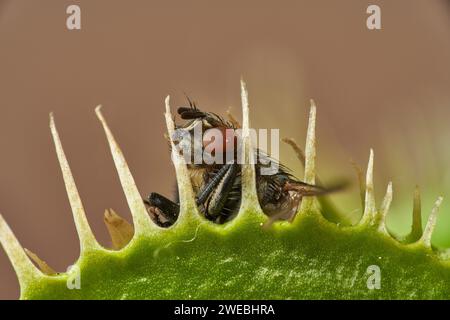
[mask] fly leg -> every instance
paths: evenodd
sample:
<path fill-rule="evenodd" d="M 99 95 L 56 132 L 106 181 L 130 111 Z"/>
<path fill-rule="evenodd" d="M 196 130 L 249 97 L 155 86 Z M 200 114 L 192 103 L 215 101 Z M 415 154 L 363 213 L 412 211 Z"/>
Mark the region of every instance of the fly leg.
<path fill-rule="evenodd" d="M 199 205 L 203 205 L 208 198 L 214 190 L 221 182 L 227 174 L 232 166 L 234 165 L 232 164 L 226 164 L 219 170 L 217 172 L 212 178 L 209 182 L 204 185 L 196 197 L 196 204 Z"/>
<path fill-rule="evenodd" d="M 162 227 L 168 227 L 174 224 L 177 219 L 179 214 L 180 208 L 179 204 L 176 203 L 157 193 L 151 193 L 147 200 L 145 198 L 144 203 L 146 204 L 148 212 L 153 221 L 158 225 Z"/>
<path fill-rule="evenodd" d="M 239 165 L 235 164 L 228 164 L 222 168 L 224 171 L 218 179 L 214 179 L 217 175 L 211 180 L 216 180 L 216 187 L 211 189 L 210 194 L 206 200 L 205 198 L 204 208 L 206 217 L 212 220 L 216 220 L 221 215 L 230 193 L 239 170 Z"/>
<path fill-rule="evenodd" d="M 228 193 L 232 186 L 237 172 L 238 165 L 234 164 L 227 164 L 222 167 L 213 177 L 209 182 L 205 184 L 196 197 L 196 204 L 202 208 L 205 215 L 209 215 L 208 211 L 210 206 L 214 213 L 218 210 L 219 214 L 227 198 Z M 157 193 L 151 193 L 149 197 L 143 201 L 146 204 L 148 212 L 154 222 L 163 227 L 168 227 L 174 224 L 178 217 L 180 209 L 180 205 Z M 210 195 L 212 199 L 211 194 L 217 194 L 217 189 L 223 190 L 218 192 L 222 193 L 226 190 L 228 190 L 226 193 L 221 195 L 224 199 L 221 199 L 216 195 L 212 201 L 213 205 L 206 205 L 205 202 L 211 203 Z M 221 204 L 215 204 L 219 199 Z M 226 187 L 223 186 L 225 183 Z"/>

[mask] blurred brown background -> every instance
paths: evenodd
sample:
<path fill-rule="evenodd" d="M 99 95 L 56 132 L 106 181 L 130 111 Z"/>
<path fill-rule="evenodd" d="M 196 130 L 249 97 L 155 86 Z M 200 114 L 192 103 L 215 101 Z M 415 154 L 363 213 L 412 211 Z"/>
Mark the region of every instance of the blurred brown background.
<path fill-rule="evenodd" d="M 240 117 L 239 79 L 242 75 L 249 85 L 252 127 L 281 128 L 281 136 L 292 136 L 303 143 L 309 99 L 314 98 L 318 106 L 319 164 L 320 175 L 327 181 L 336 177 L 354 177 L 348 161 L 351 157 L 365 167 L 370 146 L 375 149 L 377 190 L 380 199 L 388 179 L 393 179 L 396 194 L 397 208 L 408 207 L 413 186 L 417 182 L 432 195 L 423 202 L 429 208 L 433 197 L 445 192 L 449 186 L 448 119 L 450 112 L 450 10 L 445 0 L 360 1 L 214 1 L 135 1 L 0 0 L 0 210 L 24 246 L 36 252 L 57 270 L 65 270 L 78 256 L 78 242 L 48 126 L 48 113 L 53 110 L 60 134 L 90 221 L 100 242 L 107 245 L 109 240 L 102 219 L 104 209 L 110 207 L 128 218 L 129 214 L 102 130 L 94 114 L 95 105 L 102 104 L 104 113 L 123 150 L 142 195 L 155 190 L 169 195 L 174 188 L 174 175 L 164 139 L 164 96 L 171 94 L 173 108 L 185 103 L 183 91 L 195 99 L 201 108 L 223 113 L 230 105 Z M 18 285 L 12 268 L 4 252 L 0 249 L 0 299 L 18 298 Z M 382 31 L 369 31 L 366 27 L 366 9 L 369 4 L 379 4 L 382 10 Z M 82 31 L 66 30 L 66 6 L 79 3 L 82 11 Z M 359 212 L 358 192 L 353 191 L 336 198 L 346 212 Z M 288 148 L 283 146 L 281 159 L 301 175 L 301 168 Z M 393 215 L 392 221 L 402 231 L 407 230 L 410 219 Z M 450 246 L 450 241 L 441 236 L 440 244 Z"/>

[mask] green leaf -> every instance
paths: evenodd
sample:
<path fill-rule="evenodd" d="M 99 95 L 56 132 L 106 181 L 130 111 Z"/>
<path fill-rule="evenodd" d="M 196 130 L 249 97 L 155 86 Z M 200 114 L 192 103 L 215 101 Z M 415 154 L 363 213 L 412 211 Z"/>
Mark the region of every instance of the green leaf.
<path fill-rule="evenodd" d="M 375 203 L 373 177 L 374 156 L 371 150 L 364 188 L 364 214 L 359 224 L 352 226 L 331 222 L 324 217 L 339 218 L 335 212 L 327 212 L 333 205 L 320 206 L 315 198 L 304 199 L 299 212 L 293 222 L 268 223 L 268 219 L 262 212 L 257 201 L 253 166 L 245 165 L 243 172 L 243 198 L 241 210 L 235 219 L 224 225 L 215 224 L 201 217 L 196 208 L 186 166 L 176 153 L 173 157 L 180 192 L 181 210 L 179 220 L 168 229 L 159 228 L 149 218 L 124 157 L 98 107 L 96 112 L 104 128 L 123 189 L 133 217 L 134 228 L 122 222 L 118 216 L 109 216 L 122 224 L 111 229 L 111 235 L 119 234 L 114 245 L 119 250 L 109 250 L 99 245 L 89 227 L 80 198 L 52 117 L 50 126 L 80 241 L 80 258 L 68 272 L 57 274 L 35 255 L 27 251 L 34 262 L 43 267 L 43 272 L 34 265 L 2 217 L 0 215 L 0 241 L 15 268 L 21 288 L 21 299 L 341 299 L 450 299 L 450 261 L 443 258 L 446 254 L 433 249 L 430 241 L 442 197 L 438 198 L 423 233 L 420 224 L 420 197 L 416 191 L 412 233 L 404 239 L 398 240 L 391 236 L 385 226 L 385 220 L 393 195 L 392 184 L 388 184 L 387 193 L 379 210 Z M 312 105 L 305 152 L 305 182 L 315 182 L 315 129 L 316 107 Z M 242 82 L 244 145 L 250 157 L 251 144 L 244 133 L 249 127 L 249 111 L 247 90 Z M 170 134 L 174 127 L 168 100 L 166 98 L 166 120 Z M 130 230 L 134 230 L 134 235 L 129 243 L 122 247 L 132 235 Z"/>

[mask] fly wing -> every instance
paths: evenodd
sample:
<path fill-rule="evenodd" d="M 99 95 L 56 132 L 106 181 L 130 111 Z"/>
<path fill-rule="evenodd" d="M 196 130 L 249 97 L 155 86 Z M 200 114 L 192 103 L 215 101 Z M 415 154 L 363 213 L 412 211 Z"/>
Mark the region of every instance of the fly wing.
<path fill-rule="evenodd" d="M 287 191 L 294 191 L 298 192 L 302 196 L 317 196 L 324 195 L 330 193 L 339 191 L 343 189 L 347 186 L 347 183 L 340 183 L 329 187 L 325 187 L 314 185 L 309 184 L 299 181 L 291 180 L 285 183 L 284 190 Z"/>

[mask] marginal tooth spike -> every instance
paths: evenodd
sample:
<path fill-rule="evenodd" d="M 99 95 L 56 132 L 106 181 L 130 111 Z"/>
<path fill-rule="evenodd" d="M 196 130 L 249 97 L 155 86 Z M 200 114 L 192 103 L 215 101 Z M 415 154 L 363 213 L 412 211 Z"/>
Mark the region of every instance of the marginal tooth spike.
<path fill-rule="evenodd" d="M 11 262 L 19 280 L 21 286 L 23 286 L 30 281 L 37 278 L 42 276 L 42 274 L 39 270 L 31 261 L 4 219 L 2 215 L 0 215 L 0 242 Z"/>
<path fill-rule="evenodd" d="M 443 199 L 441 195 L 436 201 L 429 217 L 421 238 L 419 241 L 423 243 L 425 247 L 431 248 L 431 239 L 436 223 L 437 219 L 437 215 Z"/>
<path fill-rule="evenodd" d="M 316 106 L 312 98 L 310 101 L 311 103 L 309 119 L 307 134 L 305 149 L 305 169 L 304 182 L 311 184 L 315 184 L 316 174 L 315 166 L 316 154 L 316 139 L 315 135 L 316 121 Z"/>
<path fill-rule="evenodd" d="M 110 235 L 113 247 L 115 250 L 119 250 L 123 248 L 130 242 L 133 237 L 134 233 L 134 229 L 132 225 L 127 221 L 118 215 L 114 210 L 110 209 L 111 210 L 105 210 L 104 215 L 104 221 Z"/>
<path fill-rule="evenodd" d="M 414 191 L 413 208 L 413 215 L 411 231 L 409 238 L 412 242 L 416 241 L 422 237 L 423 231 L 422 226 L 421 205 L 421 201 L 420 190 L 418 186 L 416 186 Z"/>
<path fill-rule="evenodd" d="M 41 259 L 34 253 L 26 248 L 24 248 L 24 250 L 30 259 L 36 263 L 36 264 L 43 273 L 47 275 L 55 275 L 57 272 L 52 268 L 44 261 Z"/>
<path fill-rule="evenodd" d="M 242 78 L 241 81 L 241 91 L 242 113 L 243 118 L 242 123 L 242 142 L 243 152 L 242 177 L 242 198 L 241 209 L 245 210 L 248 209 L 252 209 L 260 212 L 261 210 L 257 196 L 255 168 L 254 153 L 250 131 L 249 110 L 248 93 L 246 84 Z"/>
<path fill-rule="evenodd" d="M 357 175 L 360 193 L 360 197 L 362 209 L 363 211 L 365 207 L 365 183 L 364 174 L 362 169 L 357 163 L 352 160 L 350 161 Z"/>
<path fill-rule="evenodd" d="M 373 149 L 370 149 L 370 155 L 367 169 L 366 178 L 365 206 L 363 217 L 360 222 L 373 222 L 373 219 L 376 212 L 376 208 L 374 192 L 373 172 L 374 158 L 374 154 Z"/>
<path fill-rule="evenodd" d="M 180 213 L 177 222 L 177 224 L 188 219 L 187 213 L 192 212 L 198 212 L 195 202 L 195 198 L 192 187 L 190 178 L 184 157 L 178 153 L 173 140 L 175 129 L 175 124 L 170 109 L 170 96 L 167 96 L 165 100 L 165 118 L 169 137 L 171 145 L 171 157 L 175 168 L 178 187 L 180 206 Z M 193 217 L 198 217 L 198 215 L 194 213 Z"/>
<path fill-rule="evenodd" d="M 314 100 L 310 99 L 310 111 L 308 125 L 306 141 L 305 148 L 305 165 L 304 182 L 314 185 L 316 181 L 316 172 L 315 168 L 316 152 L 316 138 L 315 134 L 316 126 L 316 106 Z M 314 199 L 310 197 L 307 197 L 302 200 L 301 208 L 301 212 L 305 212 L 310 210 L 314 203 Z"/>
<path fill-rule="evenodd" d="M 299 159 L 302 164 L 303 168 L 305 167 L 305 161 L 306 163 L 305 155 L 303 151 L 298 145 L 294 139 L 290 138 L 283 138 L 282 141 L 289 145 L 293 149 L 296 154 L 297 158 Z"/>
<path fill-rule="evenodd" d="M 323 215 L 327 220 L 332 221 L 346 225 L 351 225 L 351 221 L 344 216 L 340 214 L 330 199 L 326 197 L 321 197 L 317 199 L 320 204 L 321 210 Z M 298 158 L 302 164 L 303 168 L 305 167 L 305 155 L 303 151 L 295 141 L 294 139 L 290 138 L 283 138 L 282 141 L 291 146 Z M 319 185 L 323 185 L 319 178 L 316 173 L 316 181 Z"/>
<path fill-rule="evenodd" d="M 62 146 L 58 132 L 56 128 L 53 114 L 51 112 L 50 117 L 50 127 L 59 163 L 62 173 L 65 186 L 72 212 L 80 242 L 80 248 L 81 252 L 88 250 L 97 249 L 101 247 L 96 240 L 87 220 L 83 206 L 70 168 Z"/>
<path fill-rule="evenodd" d="M 380 209 L 377 213 L 376 222 L 380 231 L 385 232 L 387 233 L 386 222 L 386 217 L 389 211 L 393 196 L 392 182 L 389 182 L 386 193 L 384 198 Z"/>
<path fill-rule="evenodd" d="M 153 223 L 149 217 L 142 198 L 139 192 L 124 156 L 109 127 L 101 111 L 101 105 L 98 105 L 95 110 L 97 116 L 103 127 L 110 149 L 116 169 L 118 173 L 119 179 L 129 207 L 132 215 L 135 233 L 137 237 L 141 236 L 150 232 L 160 229 L 157 225 Z"/>

